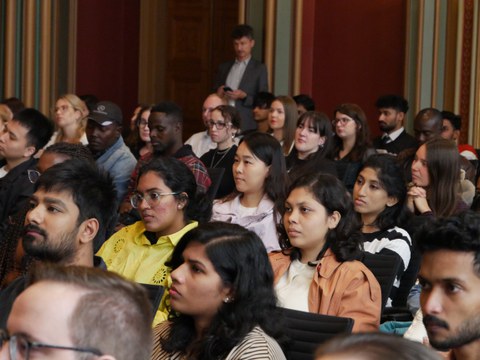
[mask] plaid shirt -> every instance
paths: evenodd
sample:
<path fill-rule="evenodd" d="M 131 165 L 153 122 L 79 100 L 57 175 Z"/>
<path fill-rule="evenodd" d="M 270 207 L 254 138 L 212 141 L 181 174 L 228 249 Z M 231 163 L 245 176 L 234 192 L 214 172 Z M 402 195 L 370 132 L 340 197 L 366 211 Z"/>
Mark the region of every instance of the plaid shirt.
<path fill-rule="evenodd" d="M 203 163 L 199 158 L 195 156 L 190 145 L 184 145 L 172 156 L 186 164 L 192 172 L 195 178 L 198 187 L 197 191 L 206 193 L 211 184 L 211 180 L 208 174 L 206 166 Z M 135 168 L 132 173 L 129 184 L 127 193 L 124 199 L 124 202 L 128 202 L 136 188 L 139 169 L 144 165 L 154 158 L 155 154 L 149 153 L 139 159 Z"/>

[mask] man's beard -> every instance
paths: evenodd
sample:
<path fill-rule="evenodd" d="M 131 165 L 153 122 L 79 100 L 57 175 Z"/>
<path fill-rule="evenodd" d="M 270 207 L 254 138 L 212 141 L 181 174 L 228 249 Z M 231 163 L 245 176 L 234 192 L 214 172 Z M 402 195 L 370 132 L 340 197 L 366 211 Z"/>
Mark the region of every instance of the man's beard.
<path fill-rule="evenodd" d="M 37 226 L 32 224 L 30 224 L 25 226 L 25 228 L 22 243 L 24 249 L 27 254 L 41 261 L 56 263 L 68 263 L 72 262 L 76 255 L 76 237 L 78 229 L 76 229 L 68 233 L 64 233 L 60 235 L 58 241 L 52 242 L 48 235 L 44 230 Z M 33 230 L 39 233 L 44 238 L 36 238 L 26 233 L 30 230 Z"/>
<path fill-rule="evenodd" d="M 388 133 L 395 129 L 395 127 L 396 126 L 392 125 L 382 122 L 380 122 L 379 125 L 380 130 L 385 133 Z"/>
<path fill-rule="evenodd" d="M 480 339 L 480 315 L 476 314 L 476 316 L 469 318 L 460 324 L 456 332 L 449 337 L 443 340 L 436 340 L 429 337 L 430 344 L 435 348 L 442 351 L 458 348 Z M 449 325 L 445 321 L 441 320 L 434 316 L 430 315 L 426 315 L 423 320 L 424 324 L 434 324 L 442 327 L 446 329 L 450 329 Z"/>

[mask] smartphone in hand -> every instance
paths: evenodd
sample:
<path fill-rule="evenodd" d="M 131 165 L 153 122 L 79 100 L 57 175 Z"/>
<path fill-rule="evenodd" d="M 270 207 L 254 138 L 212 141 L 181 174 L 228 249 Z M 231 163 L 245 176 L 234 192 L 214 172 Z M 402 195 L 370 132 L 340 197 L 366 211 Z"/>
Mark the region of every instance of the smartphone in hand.
<path fill-rule="evenodd" d="M 233 89 L 227 86 L 224 86 L 223 89 L 225 92 L 229 91 L 233 91 Z"/>

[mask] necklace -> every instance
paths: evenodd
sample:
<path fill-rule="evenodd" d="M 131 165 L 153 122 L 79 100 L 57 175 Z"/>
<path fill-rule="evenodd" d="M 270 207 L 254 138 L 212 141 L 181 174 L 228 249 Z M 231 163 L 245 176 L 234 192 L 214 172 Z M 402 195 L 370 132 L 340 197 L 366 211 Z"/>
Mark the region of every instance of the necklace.
<path fill-rule="evenodd" d="M 225 157 L 231 149 L 232 149 L 233 145 L 228 148 L 224 150 L 220 150 L 216 149 L 212 157 L 212 159 L 210 163 L 210 168 L 216 168 L 219 164 Z M 220 159 L 215 163 L 215 157 L 217 154 L 218 152 L 218 155 L 221 155 Z"/>

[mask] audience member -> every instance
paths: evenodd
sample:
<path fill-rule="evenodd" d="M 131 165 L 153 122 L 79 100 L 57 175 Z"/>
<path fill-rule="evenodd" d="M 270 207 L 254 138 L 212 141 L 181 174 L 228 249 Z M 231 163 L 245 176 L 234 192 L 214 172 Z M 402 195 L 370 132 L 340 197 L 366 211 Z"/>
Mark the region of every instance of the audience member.
<path fill-rule="evenodd" d="M 300 95 L 293 96 L 293 101 L 294 100 L 297 106 L 298 116 L 300 116 L 304 113 L 310 111 L 315 111 L 315 103 L 313 99 L 308 95 L 304 94 L 298 94 Z"/>
<path fill-rule="evenodd" d="M 461 124 L 462 120 L 460 116 L 456 115 L 452 112 L 448 111 L 442 111 L 442 128 L 441 137 L 445 139 L 452 140 L 457 144 L 460 155 L 464 157 L 469 160 L 478 160 L 478 156 L 476 151 L 474 147 L 468 144 L 459 144 L 461 128 Z"/>
<path fill-rule="evenodd" d="M 400 266 L 387 302 L 387 306 L 392 306 L 392 302 L 400 285 L 401 278 L 409 265 L 412 253 L 412 241 L 408 232 L 401 227 L 406 223 L 408 211 L 406 205 L 407 191 L 401 168 L 398 166 L 394 157 L 386 154 L 376 154 L 368 158 L 358 176 L 353 191 L 354 209 L 359 214 L 362 224 L 362 231 L 364 240 L 363 247 L 367 253 L 393 255 L 400 259 Z"/>
<path fill-rule="evenodd" d="M 21 238 L 24 230 L 25 218 L 27 212 L 29 208 L 29 203 L 24 208 L 14 216 L 10 218 L 9 224 L 4 234 L 4 238 L 0 244 L 0 288 L 3 288 L 18 277 L 26 272 L 32 257 L 26 256 L 21 245 Z M 60 142 L 52 145 L 44 150 L 36 165 L 36 170 L 27 170 L 29 181 L 34 184 L 42 173 L 52 166 L 70 159 L 79 159 L 89 162 L 93 165 L 95 163 L 90 151 L 83 145 L 79 143 L 76 144 Z"/>
<path fill-rule="evenodd" d="M 276 293 L 281 306 L 292 309 L 342 317 L 348 317 L 354 320 L 353 332 L 378 330 L 381 308 L 381 289 L 375 277 L 364 264 L 356 260 L 361 254 L 361 241 L 360 224 L 354 211 L 351 197 L 341 181 L 331 175 L 319 174 L 308 174 L 296 180 L 291 186 L 282 211 L 284 227 L 280 239 L 282 251 L 269 254 L 274 273 Z"/>
<path fill-rule="evenodd" d="M 406 149 L 415 148 L 415 150 L 418 146 L 416 139 L 405 131 L 404 126 L 405 117 L 409 107 L 407 100 L 401 96 L 395 95 L 386 95 L 378 98 L 375 104 L 379 112 L 379 116 L 378 121 L 379 127 L 383 134 L 373 140 L 373 146 L 378 150 L 382 150 L 393 154 L 397 154 Z"/>
<path fill-rule="evenodd" d="M 269 132 L 270 128 L 268 123 L 268 119 L 271 105 L 275 97 L 272 93 L 266 92 L 259 92 L 255 97 L 253 105 L 253 117 L 257 124 L 257 131 L 265 133 Z"/>
<path fill-rule="evenodd" d="M 215 359 L 245 360 L 264 359 L 279 360 L 286 359 L 277 341 L 283 338 L 279 311 L 276 306 L 276 300 L 273 289 L 273 274 L 263 244 L 256 234 L 237 225 L 221 223 L 211 223 L 202 225 L 186 234 L 180 241 L 175 249 L 172 259 L 172 285 L 170 289 L 170 300 L 171 306 L 170 321 L 162 323 L 154 329 L 154 345 L 152 359 Z"/>
<path fill-rule="evenodd" d="M 422 256 L 422 260 L 419 278 L 422 289 L 420 297 L 421 307 L 423 314 L 423 322 L 426 328 L 430 345 L 439 350 L 444 351 L 450 350 L 449 359 L 466 360 L 479 358 L 480 350 L 480 214 L 468 212 L 461 215 L 450 218 L 439 219 L 422 229 L 418 234 L 419 246 Z"/>
<path fill-rule="evenodd" d="M 445 217 L 450 216 L 460 211 L 466 210 L 467 206 L 461 199 L 459 191 L 460 175 L 459 155 L 456 146 L 452 141 L 440 138 L 436 138 L 427 142 L 420 146 L 416 153 L 413 161 L 411 170 L 412 176 L 412 182 L 408 190 L 408 206 L 410 210 L 416 214 L 439 217 Z"/>
<path fill-rule="evenodd" d="M 73 265 L 105 267 L 100 258 L 94 259 L 94 249 L 104 241 L 106 232 L 115 213 L 115 193 L 111 179 L 107 174 L 101 173 L 94 164 L 80 160 L 72 160 L 53 166 L 43 173 L 35 184 L 35 193 L 31 196 L 29 209 L 26 215 L 24 233 L 22 239 L 22 244 L 26 254 L 41 262 L 49 262 L 67 266 Z M 0 293 L 0 328 L 4 328 L 12 304 L 16 297 L 24 290 L 26 279 L 24 275 L 14 281 Z"/>
<path fill-rule="evenodd" d="M 325 114 L 319 112 L 309 111 L 302 114 L 298 120 L 295 135 L 294 147 L 286 159 L 287 170 L 291 180 L 296 178 L 306 173 L 313 172 L 329 173 L 337 177 L 337 172 L 335 164 L 331 159 L 332 155 L 334 137 L 331 122 Z"/>
<path fill-rule="evenodd" d="M 129 135 L 125 142 L 130 149 L 132 153 L 137 160 L 142 157 L 147 156 L 153 152 L 153 148 L 151 144 L 150 133 L 148 126 L 148 120 L 151 110 L 151 106 L 148 105 L 141 108 L 134 122 L 134 129 Z"/>
<path fill-rule="evenodd" d="M 298 117 L 295 102 L 290 96 L 278 96 L 273 101 L 270 110 L 268 121 L 273 137 L 279 141 L 282 147 L 283 152 L 285 156 L 289 154 L 293 147 L 294 143 L 296 125 Z"/>
<path fill-rule="evenodd" d="M 27 108 L 15 114 L 13 119 L 6 124 L 4 131 L 0 136 L 0 156 L 4 158 L 5 164 L 0 170 L 0 229 L 1 237 L 7 226 L 8 218 L 15 215 L 24 208 L 28 199 L 33 192 L 33 185 L 28 178 L 28 170 L 34 169 L 36 164 L 35 154 L 39 149 L 43 148 L 52 135 L 53 131 L 53 125 L 48 118 L 35 109 Z"/>
<path fill-rule="evenodd" d="M 361 333 L 357 334 L 340 335 L 334 338 L 321 345 L 317 350 L 315 356 L 315 360 L 380 360 L 392 359 L 399 360 L 441 360 L 440 356 L 426 346 L 422 344 L 404 339 L 398 336 L 381 333 Z"/>
<path fill-rule="evenodd" d="M 278 250 L 279 246 L 276 227 L 279 222 L 279 217 L 276 209 L 284 199 L 287 180 L 284 159 L 279 142 L 267 134 L 255 132 L 245 136 L 239 144 L 234 161 L 233 170 L 236 192 L 224 198 L 214 202 L 212 220 L 222 221 L 241 225 L 257 234 L 264 243 L 267 251 Z"/>
<path fill-rule="evenodd" d="M 132 206 L 139 211 L 142 220 L 123 228 L 108 239 L 97 254 L 103 258 L 109 270 L 119 273 L 129 279 L 140 283 L 166 286 L 170 269 L 165 263 L 169 261 L 174 248 L 182 236 L 201 222 L 209 221 L 211 213 L 211 201 L 205 193 L 199 192 L 193 174 L 186 165 L 179 160 L 171 157 L 160 157 L 149 162 L 140 169 L 136 191 L 131 198 Z M 155 318 L 155 323 L 166 320 L 164 299 Z"/>
<path fill-rule="evenodd" d="M 414 120 L 414 127 L 415 137 L 420 146 L 429 140 L 440 136 L 442 130 L 442 126 L 443 122 L 441 112 L 434 108 L 426 108 L 419 111 Z"/>
<path fill-rule="evenodd" d="M 31 284 L 15 301 L 8 323 L 7 330 L 0 330 L 1 347 L 0 358 L 5 359 L 89 359 L 93 358 L 101 360 L 150 360 L 152 342 L 149 303 L 145 292 L 141 287 L 107 271 L 77 266 L 69 267 L 44 267 L 33 274 Z"/>
<path fill-rule="evenodd" d="M 332 122 L 336 136 L 336 140 L 334 148 L 334 158 L 336 161 L 338 175 L 350 192 L 353 188 L 356 178 L 361 167 L 368 157 L 374 153 L 370 143 L 370 138 L 368 125 L 365 113 L 357 104 L 340 104 L 334 111 L 334 119 Z"/>
<path fill-rule="evenodd" d="M 212 110 L 211 114 L 211 118 L 208 123 L 209 125 L 209 135 L 213 142 L 217 144 L 216 149 L 213 149 L 204 154 L 200 159 L 204 164 L 210 168 L 221 168 L 225 169 L 218 189 L 215 198 L 222 198 L 235 190 L 235 183 L 233 177 L 232 166 L 234 162 L 234 158 L 237 148 L 234 141 L 237 132 L 240 128 L 240 115 L 234 107 L 226 105 L 221 105 Z"/>
<path fill-rule="evenodd" d="M 88 146 L 92 153 L 99 168 L 107 172 L 111 175 L 117 194 L 118 205 L 126 193 L 131 173 L 134 169 L 136 164 L 136 159 L 125 144 L 121 135 L 123 118 L 121 109 L 115 103 L 108 101 L 101 101 L 97 103 L 96 108 L 89 113 L 86 131 L 88 142 Z"/>
<path fill-rule="evenodd" d="M 252 110 L 254 98 L 257 93 L 263 91 L 268 91 L 268 76 L 266 66 L 258 61 L 252 58 L 251 54 L 255 43 L 252 27 L 246 24 L 236 25 L 232 32 L 233 43 L 236 59 L 219 65 L 214 84 L 214 88 L 217 94 L 221 97 L 227 96 L 230 105 L 235 106 L 240 113 L 242 119 L 241 126 L 241 131 L 256 129 L 256 124 L 253 118 Z"/>
<path fill-rule="evenodd" d="M 212 110 L 217 107 L 221 105 L 227 105 L 227 101 L 225 97 L 221 97 L 215 93 L 208 95 L 203 104 L 202 109 L 202 120 L 206 130 L 193 134 L 185 143 L 186 145 L 190 145 L 194 154 L 198 157 L 200 157 L 210 150 L 215 149 L 217 144 L 212 141 L 209 135 L 209 128 L 208 123 L 210 119 L 210 115 Z"/>
<path fill-rule="evenodd" d="M 139 160 L 134 170 L 131 175 L 127 194 L 124 199 L 120 211 L 122 213 L 132 212 L 132 207 L 130 202 L 130 198 L 136 189 L 138 173 L 139 169 L 153 159 L 166 156 L 175 158 L 186 164 L 193 174 L 197 184 L 198 191 L 206 193 L 211 183 L 206 167 L 192 151 L 192 147 L 183 143 L 182 139 L 183 117 L 181 109 L 174 103 L 166 101 L 153 106 L 149 117 L 148 126 L 150 130 L 150 136 L 153 149 L 153 153 Z"/>
<path fill-rule="evenodd" d="M 89 144 L 85 133 L 86 123 L 86 119 L 88 114 L 88 110 L 84 102 L 74 94 L 66 94 L 59 97 L 55 104 L 53 111 L 55 124 L 57 129 L 45 147 L 47 147 L 55 143 L 61 142 Z"/>

